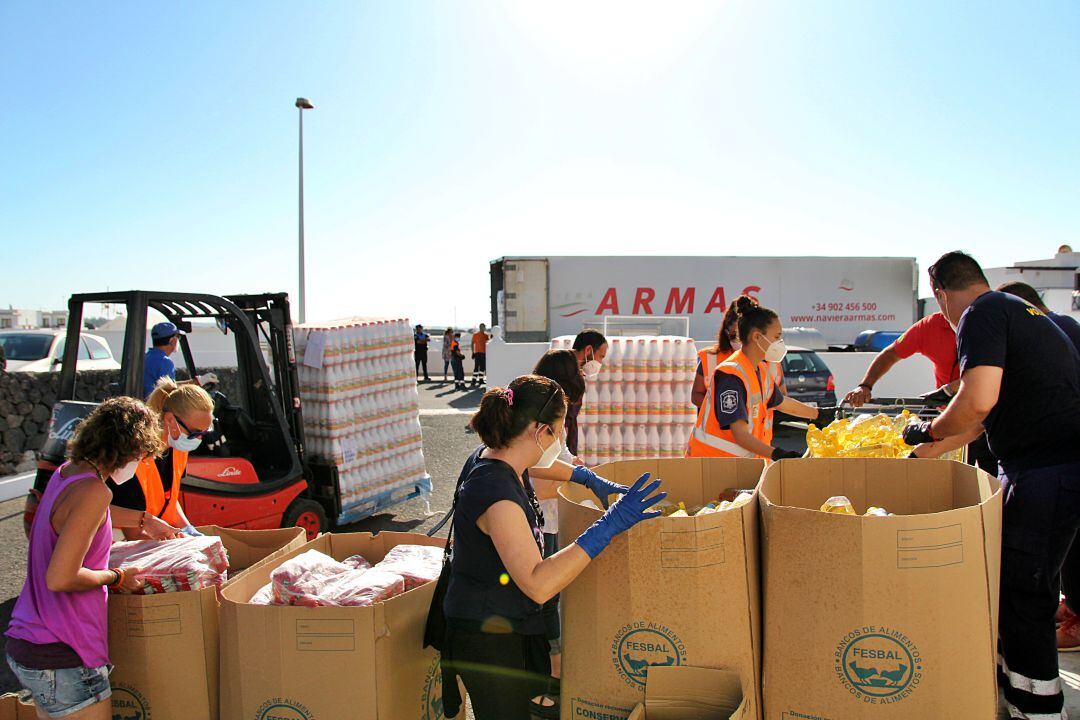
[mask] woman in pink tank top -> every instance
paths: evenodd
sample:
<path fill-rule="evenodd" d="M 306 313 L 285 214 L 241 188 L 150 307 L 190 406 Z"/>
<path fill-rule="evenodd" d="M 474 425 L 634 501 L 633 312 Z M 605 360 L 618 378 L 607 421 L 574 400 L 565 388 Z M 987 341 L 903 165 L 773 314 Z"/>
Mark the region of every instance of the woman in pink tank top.
<path fill-rule="evenodd" d="M 108 569 L 112 533 L 109 505 L 113 496 L 104 483 L 107 477 L 120 484 L 133 478 L 136 465 L 145 457 L 159 454 L 163 448 L 158 417 L 138 399 L 114 398 L 104 402 L 79 425 L 69 446 L 69 461 L 58 468 L 46 488 L 31 527 L 26 580 L 14 608 L 7 633 L 7 660 L 17 678 L 32 696 L 40 717 L 98 720 L 111 720 L 107 619 L 107 587 L 130 592 L 142 584 L 137 572 Z"/>

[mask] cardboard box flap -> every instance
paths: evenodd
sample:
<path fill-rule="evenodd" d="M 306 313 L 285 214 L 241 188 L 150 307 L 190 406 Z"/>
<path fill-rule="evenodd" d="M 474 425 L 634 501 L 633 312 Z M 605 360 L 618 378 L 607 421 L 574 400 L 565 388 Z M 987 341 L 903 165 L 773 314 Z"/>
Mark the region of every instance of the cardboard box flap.
<path fill-rule="evenodd" d="M 741 720 L 748 711 L 742 695 L 742 684 L 738 673 L 723 670 L 684 666 L 658 666 L 649 668 L 645 689 L 645 703 L 636 709 L 628 720 Z"/>
<path fill-rule="evenodd" d="M 229 555 L 230 575 L 248 568 L 267 557 L 284 548 L 292 549 L 306 542 L 303 529 L 296 527 L 266 530 L 242 530 L 211 525 L 198 528 L 203 534 L 219 536 Z"/>

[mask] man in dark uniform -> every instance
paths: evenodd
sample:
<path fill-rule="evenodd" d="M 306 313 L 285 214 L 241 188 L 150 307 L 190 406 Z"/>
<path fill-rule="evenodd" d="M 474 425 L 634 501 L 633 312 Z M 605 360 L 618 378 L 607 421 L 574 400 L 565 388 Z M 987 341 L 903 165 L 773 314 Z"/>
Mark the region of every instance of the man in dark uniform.
<path fill-rule="evenodd" d="M 429 336 L 424 330 L 423 325 L 416 325 L 414 335 L 414 358 L 416 366 L 416 373 L 419 379 L 421 368 L 423 369 L 423 382 L 430 382 L 427 365 Z"/>
<path fill-rule="evenodd" d="M 1011 718 L 1064 718 L 1064 701 L 1058 669 L 1054 616 L 1058 606 L 1060 569 L 1080 524 L 1080 357 L 1066 335 L 1038 309 L 1014 296 L 991 290 L 978 263 L 963 252 L 946 253 L 929 270 L 932 289 L 943 314 L 956 329 L 961 378 L 958 394 L 938 418 L 908 427 L 903 438 L 911 445 L 948 438 L 969 441 L 985 430 L 991 451 L 999 459 L 1004 497 L 1000 598 L 999 671 Z"/>

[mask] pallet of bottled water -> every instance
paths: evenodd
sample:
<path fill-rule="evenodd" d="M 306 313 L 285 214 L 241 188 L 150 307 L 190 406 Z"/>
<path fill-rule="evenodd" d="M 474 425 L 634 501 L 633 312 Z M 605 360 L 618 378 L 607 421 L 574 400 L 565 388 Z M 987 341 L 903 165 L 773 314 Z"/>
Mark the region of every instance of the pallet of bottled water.
<path fill-rule="evenodd" d="M 598 377 L 587 384 L 583 405 L 578 420 L 579 430 L 578 449 L 583 461 L 590 465 L 622 460 L 653 458 L 678 458 L 683 456 L 696 419 L 696 407 L 690 402 L 697 362 L 697 350 L 693 339 L 679 336 L 637 336 L 633 337 L 608 337 L 609 349 Z M 570 349 L 574 337 L 558 337 L 551 342 L 552 349 Z"/>
<path fill-rule="evenodd" d="M 307 450 L 314 459 L 338 467 L 342 510 L 337 522 L 352 522 L 414 496 L 430 497 L 431 479 L 425 468 L 419 412 L 419 403 L 412 360 L 413 336 L 408 319 L 356 318 L 328 323 L 296 325 L 294 332 Z"/>

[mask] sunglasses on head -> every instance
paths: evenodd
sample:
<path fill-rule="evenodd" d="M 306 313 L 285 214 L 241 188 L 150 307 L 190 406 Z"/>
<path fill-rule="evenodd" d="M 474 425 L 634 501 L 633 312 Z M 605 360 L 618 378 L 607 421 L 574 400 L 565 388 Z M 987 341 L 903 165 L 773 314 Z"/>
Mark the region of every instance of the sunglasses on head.
<path fill-rule="evenodd" d="M 204 439 L 210 432 L 210 430 L 192 431 L 183 421 L 178 415 L 174 415 L 175 420 L 181 428 L 186 434 L 189 439 Z"/>

